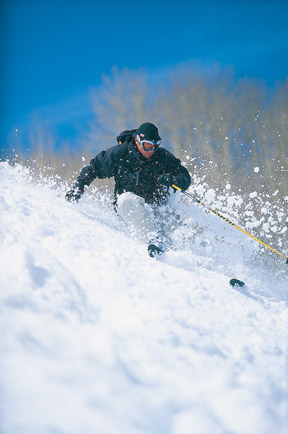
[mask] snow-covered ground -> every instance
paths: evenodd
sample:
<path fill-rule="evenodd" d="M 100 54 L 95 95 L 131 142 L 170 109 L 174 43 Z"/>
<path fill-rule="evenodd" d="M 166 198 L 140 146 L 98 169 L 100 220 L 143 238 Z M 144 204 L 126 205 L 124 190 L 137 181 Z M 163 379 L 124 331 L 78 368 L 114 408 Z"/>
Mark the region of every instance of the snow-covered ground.
<path fill-rule="evenodd" d="M 268 252 L 265 264 L 258 256 L 259 245 L 220 219 L 193 204 L 187 205 L 181 201 L 180 193 L 175 194 L 171 205 L 181 215 L 182 225 L 171 234 L 175 247 L 158 260 L 148 258 L 146 246 L 132 239 L 114 214 L 108 195 L 101 195 L 96 187 L 86 193 L 78 204 L 67 203 L 62 197 L 66 186 L 33 178 L 25 168 L 0 163 L 0 206 L 1 366 L 0 433 L 6 434 L 285 434 L 288 425 L 287 344 L 287 266 L 284 260 L 269 268 Z M 240 290 L 229 286 L 229 280 L 234 277 L 244 280 L 247 285 Z"/>

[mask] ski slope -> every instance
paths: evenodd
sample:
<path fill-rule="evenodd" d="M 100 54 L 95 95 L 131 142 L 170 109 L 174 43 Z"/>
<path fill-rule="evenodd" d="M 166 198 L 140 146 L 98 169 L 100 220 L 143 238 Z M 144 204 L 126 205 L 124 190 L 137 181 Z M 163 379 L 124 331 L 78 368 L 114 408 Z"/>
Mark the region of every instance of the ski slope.
<path fill-rule="evenodd" d="M 67 186 L 52 181 L 37 179 L 24 167 L 0 163 L 0 256 L 1 338 L 0 345 L 1 399 L 0 434 L 286 434 L 288 393 L 287 376 L 287 266 L 281 261 L 271 268 L 258 257 L 259 245 L 215 216 L 206 213 L 195 205 L 184 204 L 178 192 L 170 203 L 181 216 L 183 223 L 171 235 L 175 247 L 158 260 L 148 258 L 146 246 L 133 239 L 113 211 L 108 194 L 101 194 L 95 183 L 78 204 L 69 204 L 62 198 Z M 242 290 L 229 287 L 229 280 L 234 277 L 244 280 L 246 285 Z"/>

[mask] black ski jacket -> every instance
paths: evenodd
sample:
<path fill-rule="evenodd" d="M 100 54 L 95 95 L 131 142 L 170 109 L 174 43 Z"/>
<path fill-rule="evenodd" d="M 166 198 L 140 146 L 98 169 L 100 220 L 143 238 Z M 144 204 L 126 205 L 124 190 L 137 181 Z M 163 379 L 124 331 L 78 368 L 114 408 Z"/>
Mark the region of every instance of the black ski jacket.
<path fill-rule="evenodd" d="M 173 176 L 173 182 L 183 190 L 187 189 L 192 181 L 186 168 L 182 166 L 180 160 L 166 149 L 161 147 L 156 150 L 152 156 L 148 159 L 142 156 L 138 150 L 134 138 L 130 141 L 112 147 L 99 153 L 96 157 L 91 160 L 89 165 L 83 168 L 78 178 L 75 186 L 83 192 L 84 186 L 88 186 L 96 178 L 100 179 L 114 177 L 115 179 L 115 199 L 124 192 L 132 192 L 139 196 L 143 197 L 147 203 L 153 203 L 162 204 L 166 203 L 169 195 L 169 188 L 164 186 L 157 181 L 160 174 L 167 174 Z"/>

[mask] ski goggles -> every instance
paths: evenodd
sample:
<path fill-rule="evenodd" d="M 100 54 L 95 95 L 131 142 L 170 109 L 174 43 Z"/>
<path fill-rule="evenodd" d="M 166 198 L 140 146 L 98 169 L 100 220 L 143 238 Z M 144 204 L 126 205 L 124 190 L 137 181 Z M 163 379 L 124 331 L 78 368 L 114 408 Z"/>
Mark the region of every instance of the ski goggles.
<path fill-rule="evenodd" d="M 141 145 L 144 151 L 149 152 L 155 151 L 160 145 L 161 144 L 161 140 L 160 140 L 156 142 L 150 141 L 146 139 L 141 140 L 139 135 L 136 136 L 136 137 L 138 141 Z"/>

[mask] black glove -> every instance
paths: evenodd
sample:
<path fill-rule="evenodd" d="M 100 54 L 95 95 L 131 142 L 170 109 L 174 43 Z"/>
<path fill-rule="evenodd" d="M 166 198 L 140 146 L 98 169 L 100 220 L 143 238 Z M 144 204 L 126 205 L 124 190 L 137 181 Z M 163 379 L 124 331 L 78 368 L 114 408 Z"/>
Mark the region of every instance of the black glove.
<path fill-rule="evenodd" d="M 65 198 L 66 200 L 70 202 L 74 201 L 78 202 L 82 195 L 84 191 L 80 189 L 79 188 L 79 187 L 74 188 L 76 189 L 72 189 L 66 193 Z"/>
<path fill-rule="evenodd" d="M 172 186 L 172 183 L 173 185 L 175 181 L 173 176 L 168 174 L 161 174 L 160 176 L 159 174 L 158 181 L 159 183 L 164 185 L 168 187 Z"/>

